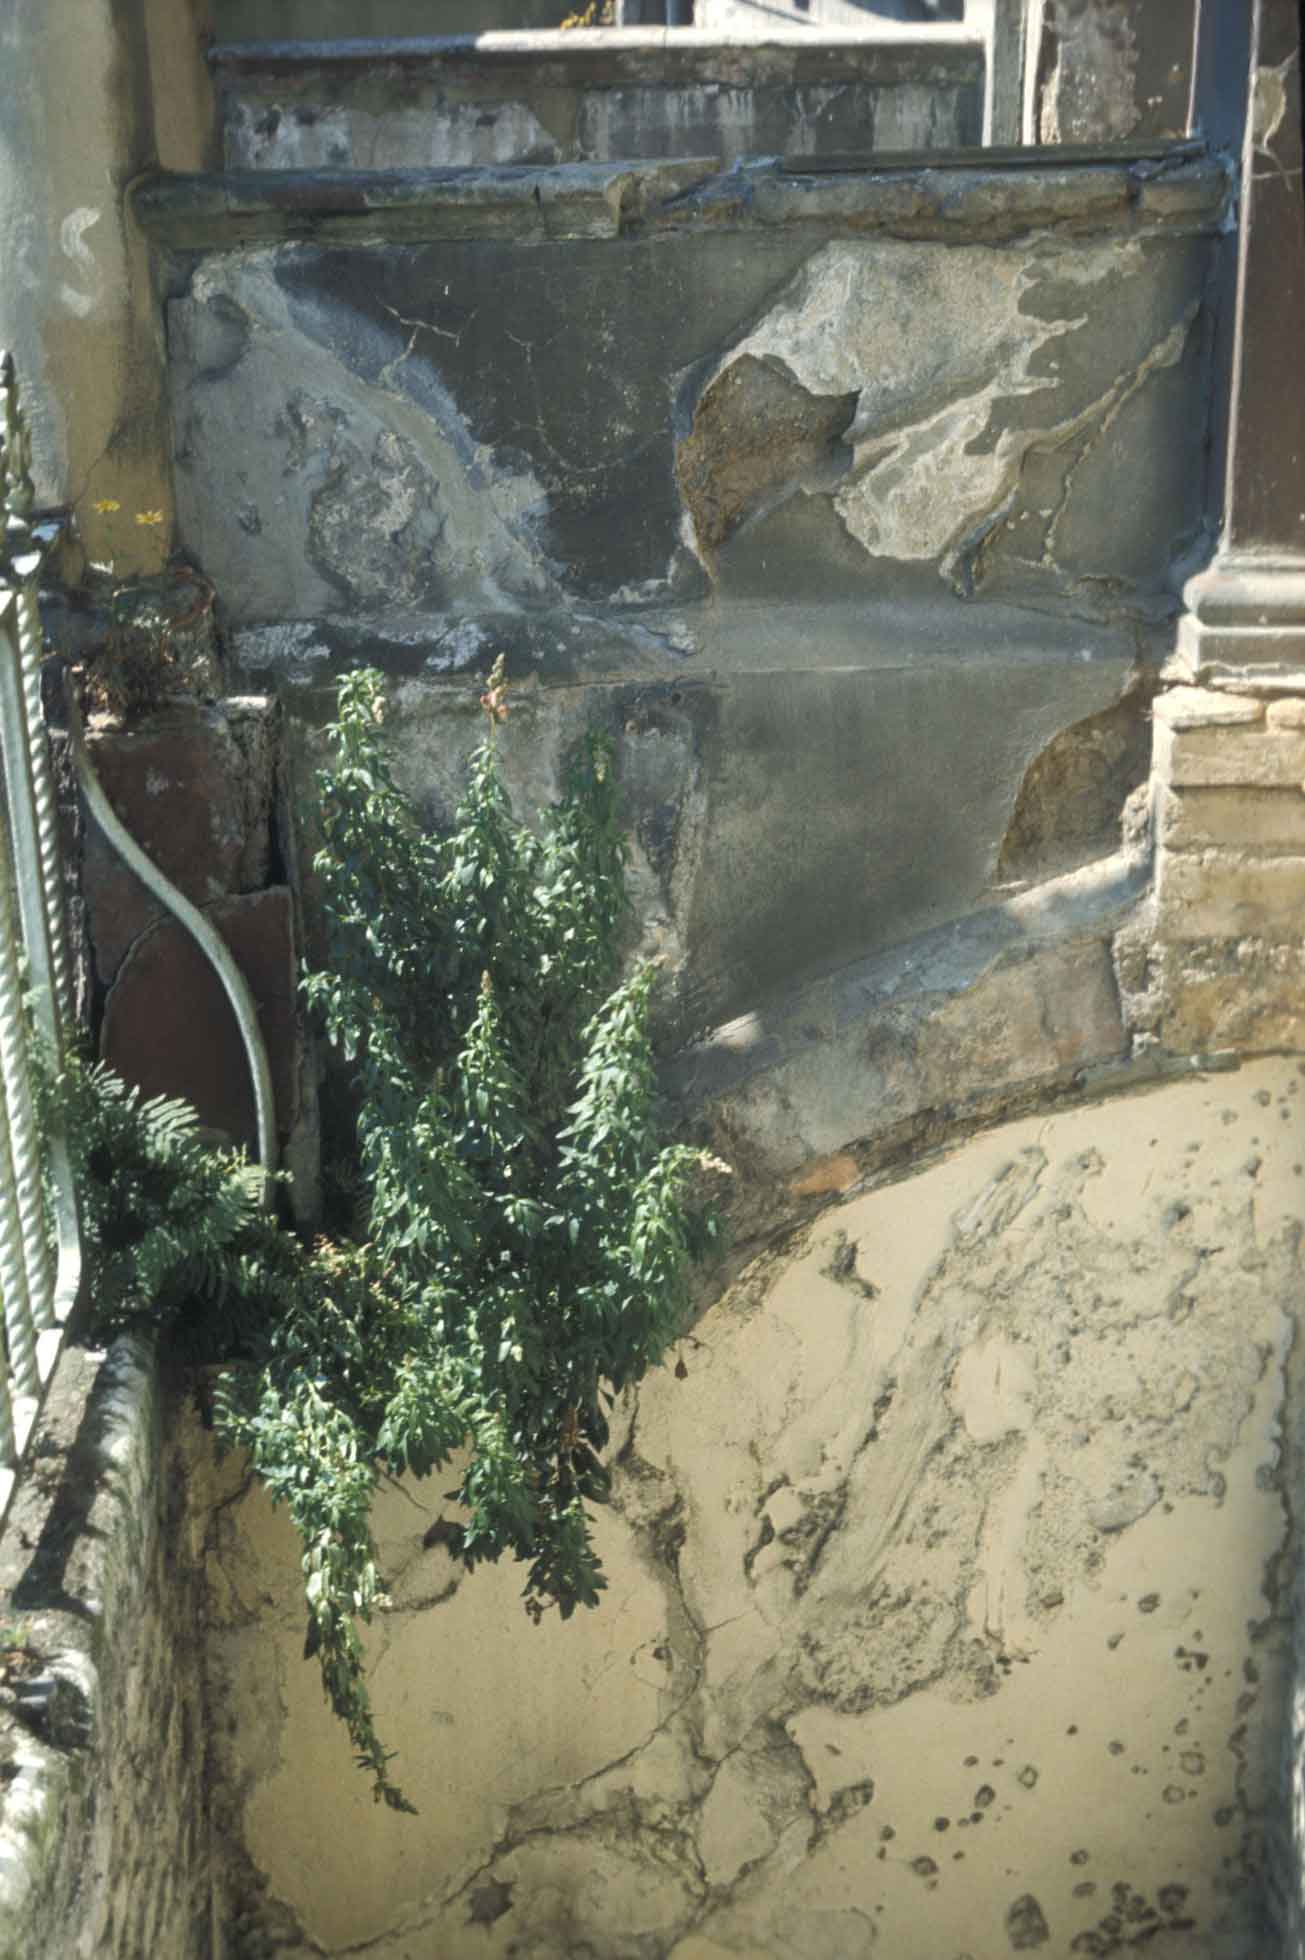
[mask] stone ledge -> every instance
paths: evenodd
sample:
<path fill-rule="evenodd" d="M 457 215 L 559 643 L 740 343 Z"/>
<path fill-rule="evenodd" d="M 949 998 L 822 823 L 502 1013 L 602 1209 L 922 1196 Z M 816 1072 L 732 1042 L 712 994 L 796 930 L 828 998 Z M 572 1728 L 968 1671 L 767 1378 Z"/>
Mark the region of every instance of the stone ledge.
<path fill-rule="evenodd" d="M 739 1018 L 671 1061 L 664 1078 L 684 1117 L 702 1124 L 750 1181 L 792 1177 L 820 1159 L 930 1123 L 952 1123 L 1070 1088 L 1086 1070 L 1123 1066 L 1129 1048 L 1112 967 L 1110 939 L 1147 888 L 1146 861 L 1120 855 L 911 941 L 900 949 L 847 967 L 754 1015 Z"/>
<path fill-rule="evenodd" d="M 647 164 L 581 163 L 537 167 L 516 165 L 397 171 L 251 171 L 196 175 L 161 175 L 145 179 L 133 192 L 133 208 L 143 229 L 158 243 L 189 249 L 233 249 L 290 240 L 373 242 L 508 238 L 529 242 L 618 237 L 638 223 L 650 203 L 661 203 L 718 170 L 714 159 L 677 159 Z"/>
<path fill-rule="evenodd" d="M 1046 152 L 1036 165 L 1023 158 L 987 166 L 942 165 L 922 159 L 888 167 L 882 157 L 859 173 L 822 173 L 818 163 L 809 169 L 759 171 L 750 187 L 753 222 L 771 225 L 821 222 L 839 230 L 911 240 L 1002 243 L 1042 231 L 1080 235 L 1121 230 L 1221 230 L 1226 218 L 1229 183 L 1223 165 L 1205 158 L 1172 164 L 1167 174 L 1155 174 L 1144 165 L 1097 158 L 1061 166 Z M 682 207 L 720 197 L 726 186 L 698 185 L 680 201 Z M 680 214 L 661 211 L 655 221 L 663 225 Z"/>
<path fill-rule="evenodd" d="M 0 1805 L 0 1960 L 94 1952 L 108 1960 L 140 1960 L 144 1953 L 187 1955 L 207 1950 L 197 1936 L 208 1921 L 210 1872 L 204 1807 L 202 1725 L 197 1712 L 199 1669 L 185 1642 L 198 1636 L 185 1617 L 194 1604 L 169 1543 L 160 1382 L 152 1342 L 124 1337 L 106 1353 L 72 1345 L 60 1358 L 28 1473 L 19 1485 L 0 1545 L 4 1616 L 40 1664 L 0 1714 L 5 1777 Z"/>
<path fill-rule="evenodd" d="M 872 674 L 918 669 L 924 664 L 959 674 L 998 659 L 1011 668 L 1111 665 L 1125 675 L 1133 660 L 1136 637 L 1117 622 L 1084 621 L 996 601 L 978 610 L 941 591 L 929 602 L 877 597 L 863 601 L 795 599 L 783 605 L 733 598 L 577 611 L 549 606 L 527 612 L 481 611 L 470 617 L 454 612 L 413 615 L 343 612 L 296 619 L 237 618 L 229 632 L 236 669 L 276 693 L 308 691 L 330 700 L 340 673 L 361 663 L 376 665 L 396 679 L 420 679 L 462 689 L 473 709 L 493 659 L 502 652 L 512 681 L 562 683 L 663 679 L 691 686 L 718 685 L 738 676 L 827 672 L 856 667 Z M 580 652 L 568 630 L 582 616 L 586 637 Z"/>
<path fill-rule="evenodd" d="M 621 237 L 651 232 L 808 226 L 820 235 L 884 236 L 892 239 L 993 244 L 1044 232 L 1074 235 L 1219 230 L 1227 217 L 1228 176 L 1218 159 L 1182 160 L 1187 201 L 1181 225 L 1150 201 L 1164 179 L 1139 163 L 1111 162 L 1053 166 L 936 167 L 925 152 L 917 158 L 855 172 L 789 172 L 770 160 L 722 173 L 714 159 L 674 159 L 650 162 L 480 166 L 422 170 L 251 171 L 147 177 L 133 191 L 134 214 L 147 234 L 159 244 L 187 250 L 231 250 L 298 239 L 356 243 L 494 238 L 534 242 Z"/>

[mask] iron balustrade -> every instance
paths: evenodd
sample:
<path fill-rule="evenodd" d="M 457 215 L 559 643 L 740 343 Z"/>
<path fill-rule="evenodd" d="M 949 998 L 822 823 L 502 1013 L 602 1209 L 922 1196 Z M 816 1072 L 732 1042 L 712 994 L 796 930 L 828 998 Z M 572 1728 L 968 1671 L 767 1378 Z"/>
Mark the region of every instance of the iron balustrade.
<path fill-rule="evenodd" d="M 74 1015 L 54 773 L 42 703 L 39 582 L 61 527 L 35 519 L 29 441 L 11 356 L 0 353 L 0 757 L 5 791 L 0 819 L 0 1319 L 4 1349 L 0 1371 L 0 1523 L 5 1515 L 81 1286 L 82 1252 L 76 1193 L 66 1136 L 56 1120 L 41 1124 L 35 1090 L 38 1069 L 60 1070 Z M 153 864 L 122 825 L 99 783 L 85 741 L 72 689 L 67 695 L 73 771 L 87 809 L 111 845 L 150 892 L 198 943 L 222 983 L 242 1037 L 254 1092 L 260 1162 L 270 1175 L 278 1154 L 270 1066 L 255 1002 L 241 970 L 212 924 Z M 261 1201 L 271 1203 L 271 1183 L 264 1178 Z"/>
<path fill-rule="evenodd" d="M 81 1247 L 76 1198 L 66 1138 L 59 1126 L 40 1123 L 34 1085 L 38 1067 L 59 1068 L 73 1011 L 53 766 L 41 702 L 42 634 L 38 594 L 42 567 L 58 536 L 57 527 L 35 522 L 29 440 L 10 355 L 0 356 L 0 753 L 5 789 L 0 855 L 0 1308 L 3 1316 L 4 1366 L 0 1368 L 0 1519 L 4 1515 L 80 1289 Z"/>

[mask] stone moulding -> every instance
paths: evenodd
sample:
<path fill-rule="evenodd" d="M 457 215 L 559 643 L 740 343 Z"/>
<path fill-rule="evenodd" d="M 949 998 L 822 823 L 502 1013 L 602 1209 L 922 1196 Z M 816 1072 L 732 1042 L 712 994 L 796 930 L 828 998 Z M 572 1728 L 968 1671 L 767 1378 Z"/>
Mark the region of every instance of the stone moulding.
<path fill-rule="evenodd" d="M 1206 687 L 1229 687 L 1245 692 L 1301 691 L 1305 684 L 1305 559 L 1287 554 L 1248 551 L 1220 556 L 1207 570 L 1188 581 L 1183 594 L 1186 610 L 1180 623 L 1174 667 L 1183 677 Z"/>
<path fill-rule="evenodd" d="M 723 173 L 713 159 L 363 171 L 255 171 L 147 176 L 132 192 L 135 216 L 154 243 L 179 250 L 238 250 L 285 241 L 362 242 L 509 239 L 533 242 L 624 237 L 671 230 L 750 231 L 804 224 L 825 234 L 996 244 L 1043 232 L 1075 234 L 1220 233 L 1229 221 L 1230 181 L 1225 160 L 1181 146 L 1147 158 L 1032 164 L 1022 158 L 988 166 L 938 168 L 927 156 L 858 171 L 787 170 L 768 158 Z"/>
<path fill-rule="evenodd" d="M 156 243 L 180 249 L 233 250 L 291 240 L 366 242 L 513 239 L 529 242 L 620 236 L 640 221 L 649 203 L 661 204 L 717 171 L 714 159 L 698 159 L 639 165 L 600 163 L 535 167 L 514 165 L 399 171 L 234 172 L 151 177 L 139 183 L 132 197 L 139 224 Z"/>

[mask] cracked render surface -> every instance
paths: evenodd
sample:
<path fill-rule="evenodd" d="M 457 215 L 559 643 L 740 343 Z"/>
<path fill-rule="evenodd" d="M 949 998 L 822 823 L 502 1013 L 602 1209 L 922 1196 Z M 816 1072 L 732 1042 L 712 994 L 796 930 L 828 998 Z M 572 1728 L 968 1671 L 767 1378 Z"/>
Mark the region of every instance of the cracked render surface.
<path fill-rule="evenodd" d="M 690 631 L 711 642 L 702 600 L 905 596 L 1031 603 L 1097 619 L 1170 611 L 1171 573 L 1201 530 L 1208 360 L 1203 314 L 1211 254 L 1198 230 L 985 244 L 830 237 L 821 223 L 747 236 L 717 230 L 656 238 L 572 239 L 537 248 L 492 238 L 375 247 L 304 244 L 207 256 L 180 268 L 167 312 L 181 535 L 242 623 L 453 611 L 464 619 L 571 604 L 683 606 Z"/>
<path fill-rule="evenodd" d="M 599 1612 L 533 1630 L 521 1612 L 514 1570 L 461 1574 L 422 1539 L 447 1480 L 387 1495 L 377 1524 L 394 1607 L 372 1631 L 375 1699 L 420 1819 L 375 1808 L 303 1662 L 297 1555 L 288 1528 L 228 1465 L 209 1491 L 210 1679 L 228 1818 L 262 1878 L 231 1910 L 256 1954 L 372 1954 L 379 1960 L 720 1960 L 721 1956 L 991 1960 L 1020 1951 L 1246 1959 L 1266 1952 L 1264 1844 L 1278 1798 L 1293 1437 L 1282 1428 L 1293 1358 L 1305 1171 L 1305 1064 L 1286 1058 L 989 1131 L 900 1181 L 847 1198 L 748 1271 L 622 1413 L 613 1506 L 600 1523 L 611 1588 Z"/>

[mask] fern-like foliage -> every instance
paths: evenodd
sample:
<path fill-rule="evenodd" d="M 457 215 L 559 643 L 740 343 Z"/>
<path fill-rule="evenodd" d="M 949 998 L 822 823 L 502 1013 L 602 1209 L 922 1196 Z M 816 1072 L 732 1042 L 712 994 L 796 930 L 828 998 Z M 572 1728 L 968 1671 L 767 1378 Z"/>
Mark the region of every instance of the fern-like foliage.
<path fill-rule="evenodd" d="M 645 967 L 619 983 L 626 869 L 609 746 L 598 736 L 583 743 L 560 802 L 537 833 L 513 817 L 493 740 L 505 710 L 501 668 L 486 695 L 491 733 L 472 758 L 466 795 L 447 836 L 424 833 L 392 773 L 382 734 L 384 691 L 379 674 L 358 672 L 341 681 L 331 767 L 319 777 L 324 845 L 315 866 L 330 932 L 330 964 L 304 983 L 331 1043 L 354 1073 L 362 1209 L 355 1241 L 303 1247 L 257 1209 L 257 1178 L 238 1156 L 205 1150 L 183 1105 L 141 1102 L 104 1071 L 72 1070 L 61 1089 L 80 1139 L 97 1308 L 110 1326 L 145 1317 L 173 1321 L 231 1356 L 215 1398 L 220 1437 L 245 1449 L 274 1502 L 285 1502 L 302 1543 L 310 1654 L 380 1799 L 407 1810 L 371 1716 L 360 1627 L 386 1604 L 369 1523 L 381 1475 L 426 1475 L 456 1461 L 458 1515 L 444 1541 L 467 1568 L 509 1553 L 524 1563 L 527 1611 L 595 1605 L 606 1583 L 592 1542 L 590 1506 L 604 1501 L 610 1397 L 656 1362 L 685 1319 L 690 1270 L 713 1225 L 697 1194 L 702 1153 L 659 1144 L 648 1014 L 653 972 Z"/>
<path fill-rule="evenodd" d="M 178 1325 L 200 1352 L 213 1352 L 213 1317 L 222 1316 L 228 1325 L 223 1345 L 234 1345 L 252 1331 L 241 1324 L 255 1313 L 248 1281 L 256 1271 L 261 1294 L 270 1257 L 281 1255 L 281 1235 L 259 1207 L 263 1176 L 240 1152 L 212 1148 L 203 1138 L 195 1111 L 183 1100 L 160 1097 L 146 1100 L 104 1064 L 90 1065 L 74 1051 L 58 1079 L 39 1079 L 41 1098 L 48 1106 L 56 1103 L 68 1138 L 78 1187 L 92 1310 L 98 1331 L 108 1333 L 145 1324 Z"/>

